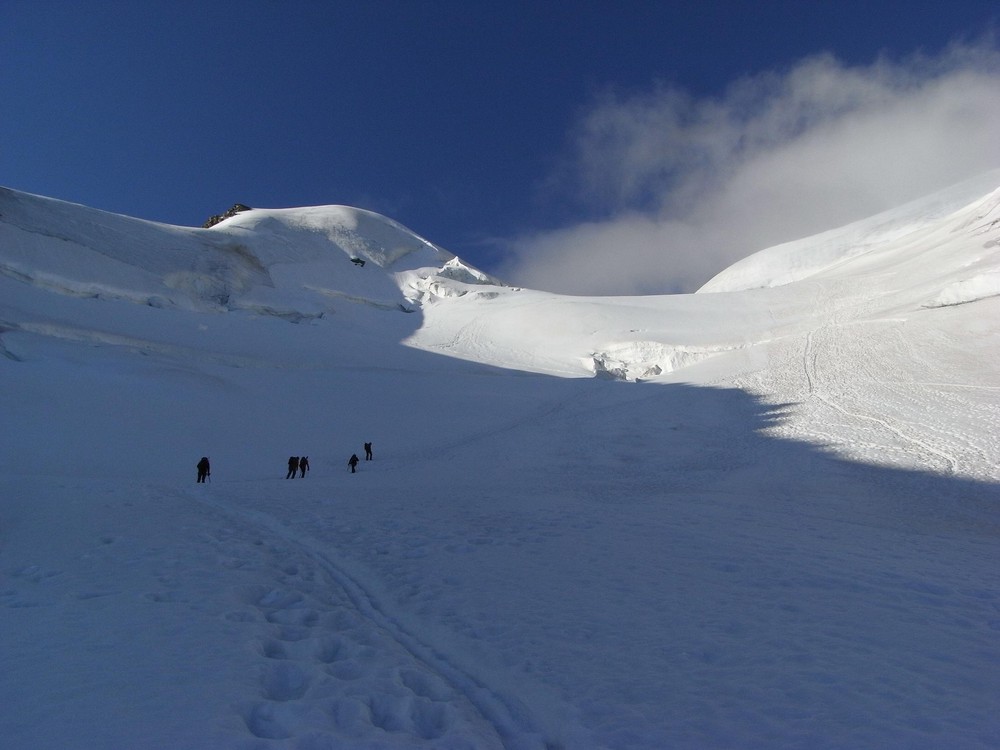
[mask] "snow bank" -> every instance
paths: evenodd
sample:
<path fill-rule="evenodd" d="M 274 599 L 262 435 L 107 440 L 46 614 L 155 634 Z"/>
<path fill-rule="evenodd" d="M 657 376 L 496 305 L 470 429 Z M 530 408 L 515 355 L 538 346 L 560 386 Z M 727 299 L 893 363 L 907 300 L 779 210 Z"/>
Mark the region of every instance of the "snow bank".
<path fill-rule="evenodd" d="M 610 346 L 591 354 L 595 376 L 626 381 L 637 381 L 651 379 L 692 365 L 721 354 L 744 348 L 740 346 L 726 347 L 674 346 L 652 341 L 634 341 Z"/>

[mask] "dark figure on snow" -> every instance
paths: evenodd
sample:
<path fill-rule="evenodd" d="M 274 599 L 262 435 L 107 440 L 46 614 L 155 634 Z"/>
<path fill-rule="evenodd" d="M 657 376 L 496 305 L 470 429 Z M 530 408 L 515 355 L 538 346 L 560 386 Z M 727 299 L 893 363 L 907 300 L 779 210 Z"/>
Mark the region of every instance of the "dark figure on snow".
<path fill-rule="evenodd" d="M 372 451 L 372 444 L 373 443 L 369 442 L 364 443 L 365 457 L 365 461 L 373 460 Z"/>
<path fill-rule="evenodd" d="M 288 458 L 288 471 L 286 475 L 286 479 L 291 478 L 295 478 L 299 468 L 299 458 L 294 456 Z"/>
<path fill-rule="evenodd" d="M 356 467 L 359 462 L 359 459 L 356 454 L 352 454 L 351 458 L 348 461 L 352 473 L 356 473 Z"/>
<path fill-rule="evenodd" d="M 202 457 L 197 466 L 197 483 L 203 483 L 206 481 L 206 477 L 210 476 L 210 463 L 208 457 Z"/>
<path fill-rule="evenodd" d="M 306 474 L 309 469 L 309 465 L 308 456 L 304 456 L 299 459 L 300 478 L 305 478 Z"/>

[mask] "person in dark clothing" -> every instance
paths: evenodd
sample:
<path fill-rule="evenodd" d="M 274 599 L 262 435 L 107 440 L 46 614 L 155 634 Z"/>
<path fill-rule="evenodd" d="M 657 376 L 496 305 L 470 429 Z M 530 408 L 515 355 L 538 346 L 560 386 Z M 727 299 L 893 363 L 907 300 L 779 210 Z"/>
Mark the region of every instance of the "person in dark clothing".
<path fill-rule="evenodd" d="M 291 478 L 295 478 L 299 468 L 299 458 L 293 456 L 288 458 L 288 471 L 286 475 L 286 479 Z"/>
<path fill-rule="evenodd" d="M 365 457 L 365 461 L 373 460 L 372 451 L 372 444 L 373 443 L 369 442 L 364 443 Z"/>
<path fill-rule="evenodd" d="M 348 462 L 352 473 L 356 473 L 356 467 L 359 462 L 359 459 L 356 454 L 352 454 L 352 455 Z"/>
<path fill-rule="evenodd" d="M 300 477 L 303 478 L 307 475 L 306 474 L 309 469 L 309 465 L 308 456 L 304 456 L 299 459 L 299 463 Z"/>
<path fill-rule="evenodd" d="M 206 477 L 210 476 L 210 463 L 208 457 L 203 456 L 197 465 L 197 483 L 203 483 L 206 481 Z"/>

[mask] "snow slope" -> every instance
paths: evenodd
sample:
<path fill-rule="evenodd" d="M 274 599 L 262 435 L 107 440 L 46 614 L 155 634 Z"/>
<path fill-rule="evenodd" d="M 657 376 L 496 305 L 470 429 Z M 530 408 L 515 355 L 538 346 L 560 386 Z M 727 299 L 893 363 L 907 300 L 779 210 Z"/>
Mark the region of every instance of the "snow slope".
<path fill-rule="evenodd" d="M 1000 572 L 1000 296 L 1000 194 L 992 183 L 963 186 L 850 228 L 765 251 L 734 266 L 696 295 L 632 298 L 566 297 L 504 286 L 384 217 L 341 206 L 248 211 L 207 230 L 163 226 L 13 191 L 0 191 L 0 542 L 0 739 L 16 748 L 987 748 L 1000 746 Z M 306 479 L 285 480 L 285 458 L 306 454 L 313 467 Z M 352 475 L 344 462 L 371 440 L 375 457 Z M 199 456 L 212 457 L 211 483 L 194 484 Z"/>

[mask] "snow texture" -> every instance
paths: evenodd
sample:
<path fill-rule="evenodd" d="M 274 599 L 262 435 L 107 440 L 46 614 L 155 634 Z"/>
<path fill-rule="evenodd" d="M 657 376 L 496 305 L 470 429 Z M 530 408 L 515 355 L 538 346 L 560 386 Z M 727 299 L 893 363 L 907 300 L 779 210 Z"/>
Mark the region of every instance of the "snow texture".
<path fill-rule="evenodd" d="M 450 749 L 731 748 L 1000 748 L 1000 192 L 992 175 L 853 226 L 764 251 L 720 274 L 698 295 L 626 298 L 568 297 L 506 286 L 382 216 L 342 206 L 246 211 L 207 230 L 160 225 L 9 190 L 0 190 L 0 489 L 0 745 L 12 748 Z M 287 456 L 310 456 L 306 478 L 285 479 Z M 370 440 L 375 454 L 352 474 L 346 460 Z M 195 463 L 211 457 L 210 481 L 197 485 Z"/>

